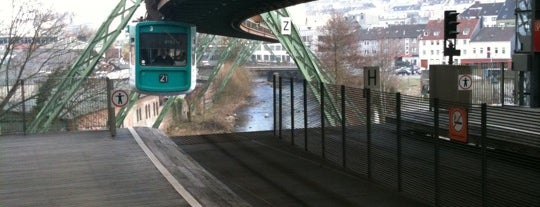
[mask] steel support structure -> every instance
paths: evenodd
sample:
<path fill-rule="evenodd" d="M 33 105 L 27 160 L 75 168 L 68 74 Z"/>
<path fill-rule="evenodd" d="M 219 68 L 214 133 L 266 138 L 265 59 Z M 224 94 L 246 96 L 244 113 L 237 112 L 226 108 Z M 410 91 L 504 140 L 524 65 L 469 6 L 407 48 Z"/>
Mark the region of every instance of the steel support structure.
<path fill-rule="evenodd" d="M 312 52 L 305 46 L 299 33 L 295 26 L 291 23 L 291 35 L 281 35 L 281 17 L 290 17 L 286 9 L 277 10 L 261 14 L 262 19 L 268 27 L 287 51 L 294 59 L 296 64 L 303 76 L 307 81 L 310 89 L 320 103 L 321 99 L 321 93 L 317 84 L 317 83 L 332 84 L 336 82 L 333 78 L 323 71 L 322 65 Z M 324 93 L 326 101 L 325 102 L 328 106 L 324 107 L 329 109 L 335 113 L 330 113 L 325 109 L 325 116 L 330 125 L 333 126 L 340 122 L 341 113 L 336 105 L 334 94 L 329 91 L 327 87 L 324 87 L 325 91 Z"/>
<path fill-rule="evenodd" d="M 39 112 L 28 128 L 30 133 L 41 133 L 47 131 L 52 123 L 59 115 L 66 104 L 70 100 L 80 87 L 82 83 L 93 71 L 98 61 L 126 26 L 137 9 L 144 0 L 137 0 L 129 1 L 134 4 L 127 5 L 127 0 L 119 0 L 119 2 L 105 21 L 100 27 L 95 35 L 79 57 L 71 67 L 63 78 L 63 82 L 56 88 L 54 93 Z"/>
<path fill-rule="evenodd" d="M 225 77 L 221 82 L 221 86 L 217 89 L 216 94 L 221 94 L 228 82 L 238 67 L 246 63 L 246 62 L 257 48 L 260 47 L 261 43 L 260 41 L 256 41 L 242 40 L 244 42 L 240 45 L 244 45 L 239 53 L 236 57 L 230 69 Z"/>

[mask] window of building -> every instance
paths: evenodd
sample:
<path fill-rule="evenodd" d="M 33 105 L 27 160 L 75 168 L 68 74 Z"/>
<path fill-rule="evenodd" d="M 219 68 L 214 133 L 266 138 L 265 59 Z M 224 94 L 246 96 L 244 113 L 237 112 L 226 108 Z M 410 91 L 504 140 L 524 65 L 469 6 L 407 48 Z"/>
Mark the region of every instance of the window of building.
<path fill-rule="evenodd" d="M 423 50 L 422 53 L 424 55 L 426 55 L 426 50 Z"/>
<path fill-rule="evenodd" d="M 502 47 L 501 52 L 503 54 L 505 54 L 505 47 Z"/>
<path fill-rule="evenodd" d="M 484 52 L 483 48 L 480 48 L 480 54 L 483 54 L 483 50 Z"/>
<path fill-rule="evenodd" d="M 463 35 L 468 35 L 470 32 L 470 28 L 465 28 L 463 31 Z"/>
<path fill-rule="evenodd" d="M 431 45 L 434 45 L 434 41 L 432 39 L 431 41 Z"/>
<path fill-rule="evenodd" d="M 497 54 L 498 54 L 498 48 L 496 46 L 494 49 L 494 53 Z"/>
<path fill-rule="evenodd" d="M 434 55 L 434 50 L 431 50 L 431 55 Z"/>
<path fill-rule="evenodd" d="M 467 44 L 467 40 L 465 39 L 463 39 L 463 45 L 466 45 Z"/>
<path fill-rule="evenodd" d="M 473 48 L 473 54 L 476 54 L 476 48 Z"/>

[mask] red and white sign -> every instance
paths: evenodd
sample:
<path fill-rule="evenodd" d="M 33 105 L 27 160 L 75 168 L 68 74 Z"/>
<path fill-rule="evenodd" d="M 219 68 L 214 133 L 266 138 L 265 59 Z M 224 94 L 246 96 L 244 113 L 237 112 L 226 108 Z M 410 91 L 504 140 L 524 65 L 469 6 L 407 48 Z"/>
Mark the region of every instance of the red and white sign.
<path fill-rule="evenodd" d="M 127 93 L 123 90 L 117 90 L 113 92 L 111 96 L 111 100 L 114 106 L 115 105 L 117 107 L 121 107 L 125 106 L 128 102 L 129 97 Z"/>
<path fill-rule="evenodd" d="M 463 90 L 470 90 L 472 89 L 472 85 L 473 83 L 471 75 L 467 74 L 461 74 L 463 75 L 458 75 L 458 90 L 462 91 Z"/>
<path fill-rule="evenodd" d="M 450 107 L 449 110 L 449 137 L 453 140 L 462 142 L 466 143 L 467 141 L 467 112 L 466 108 L 460 107 Z"/>

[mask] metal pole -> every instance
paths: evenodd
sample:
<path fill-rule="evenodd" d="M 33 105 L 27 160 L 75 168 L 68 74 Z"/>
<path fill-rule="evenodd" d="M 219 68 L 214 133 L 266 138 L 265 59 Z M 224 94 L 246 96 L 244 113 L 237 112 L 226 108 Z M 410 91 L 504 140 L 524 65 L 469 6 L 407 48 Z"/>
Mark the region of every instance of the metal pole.
<path fill-rule="evenodd" d="M 321 134 L 322 156 L 324 160 L 326 158 L 325 149 L 325 119 L 324 112 L 325 114 L 324 99 L 324 83 L 320 82 L 320 100 L 321 106 L 320 104 L 321 124 Z"/>
<path fill-rule="evenodd" d="M 366 98 L 366 124 L 367 144 L 367 172 L 368 178 L 370 181 L 372 177 L 371 168 L 371 93 L 369 88 L 365 89 L 363 90 L 365 90 Z"/>
<path fill-rule="evenodd" d="M 25 101 L 26 103 L 25 96 L 25 82 L 24 80 L 20 80 L 21 87 L 22 105 L 22 112 L 23 130 L 23 134 L 26 135 L 27 128 L 26 117 L 26 106 Z"/>
<path fill-rule="evenodd" d="M 434 102 L 434 133 L 433 137 L 434 145 L 434 171 L 435 191 L 435 206 L 440 206 L 440 193 L 439 162 L 439 99 L 435 97 Z"/>
<path fill-rule="evenodd" d="M 114 106 L 112 105 L 111 96 L 112 96 L 113 84 L 112 80 L 108 78 L 106 78 L 107 92 L 107 96 L 108 116 L 108 123 L 110 132 L 112 137 L 114 138 L 116 135 L 115 110 Z"/>
<path fill-rule="evenodd" d="M 276 107 L 277 103 L 276 86 L 277 88 L 276 79 L 277 74 L 274 74 L 273 77 L 273 112 L 273 132 L 274 138 L 277 134 L 277 132 L 276 132 L 278 128 L 277 125 L 277 112 Z"/>
<path fill-rule="evenodd" d="M 345 94 L 345 86 L 343 85 L 341 85 L 341 111 L 342 119 L 341 117 L 342 133 L 342 164 L 343 168 L 346 168 L 346 154 L 347 156 L 346 149 L 346 112 L 345 107 L 346 109 Z"/>
<path fill-rule="evenodd" d="M 402 192 L 402 147 L 401 126 L 401 95 L 400 93 L 396 93 L 396 116 L 397 146 L 397 184 L 398 192 Z"/>
<path fill-rule="evenodd" d="M 482 162 L 481 175 L 481 183 L 482 189 L 481 193 L 482 201 L 482 206 L 486 206 L 487 202 L 487 197 L 486 199 L 487 193 L 487 149 L 486 151 L 487 145 L 487 105 L 488 104 L 484 103 L 481 106 L 481 144 L 482 142 L 481 149 Z"/>
<path fill-rule="evenodd" d="M 295 130 L 295 126 L 294 121 L 295 123 L 294 110 L 294 84 L 292 76 L 290 79 L 290 110 L 291 120 L 291 145 L 293 146 L 295 145 L 294 136 Z"/>
<path fill-rule="evenodd" d="M 501 63 L 501 72 L 500 89 L 501 87 L 500 92 L 501 90 L 500 96 L 501 102 L 501 106 L 504 106 L 505 102 L 505 67 L 504 63 Z"/>
<path fill-rule="evenodd" d="M 307 80 L 304 79 L 303 82 L 303 99 L 304 117 L 304 150 L 307 151 L 308 151 L 308 117 L 307 98 Z"/>
<path fill-rule="evenodd" d="M 279 139 L 282 139 L 282 124 L 283 120 L 282 115 L 282 77 L 279 77 L 279 117 L 280 115 L 279 122 Z"/>

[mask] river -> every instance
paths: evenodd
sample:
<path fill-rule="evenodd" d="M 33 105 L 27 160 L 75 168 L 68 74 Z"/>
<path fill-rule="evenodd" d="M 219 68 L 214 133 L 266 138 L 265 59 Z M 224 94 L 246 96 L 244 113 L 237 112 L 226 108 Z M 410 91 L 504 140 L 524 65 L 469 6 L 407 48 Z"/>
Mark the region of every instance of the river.
<path fill-rule="evenodd" d="M 251 82 L 252 88 L 252 97 L 248 100 L 248 104 L 241 107 L 236 111 L 238 119 L 235 128 L 235 132 L 267 131 L 273 130 L 273 91 L 272 82 L 267 81 L 267 78 L 257 77 Z"/>

